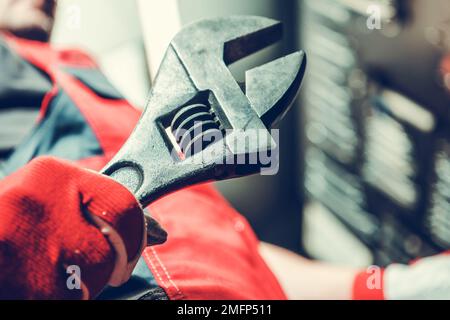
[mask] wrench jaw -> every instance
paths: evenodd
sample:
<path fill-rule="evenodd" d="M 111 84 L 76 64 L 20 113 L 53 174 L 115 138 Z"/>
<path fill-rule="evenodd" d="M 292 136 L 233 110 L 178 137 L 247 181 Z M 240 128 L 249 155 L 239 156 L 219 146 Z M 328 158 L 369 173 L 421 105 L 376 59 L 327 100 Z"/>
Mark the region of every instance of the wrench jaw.
<path fill-rule="evenodd" d="M 246 90 L 246 95 L 249 100 L 251 105 L 263 122 L 266 127 L 270 128 L 274 127 L 277 123 L 289 110 L 300 88 L 306 69 L 306 54 L 302 51 L 298 51 L 247 71 L 245 85 Z"/>
<path fill-rule="evenodd" d="M 246 57 L 275 43 L 282 39 L 283 27 L 282 23 L 278 21 L 266 18 L 262 21 L 260 17 L 255 17 L 251 18 L 247 17 L 237 17 L 236 19 L 243 21 L 242 24 L 246 24 L 252 26 L 256 24 L 254 19 L 258 21 L 256 31 L 250 32 L 234 38 L 231 40 L 224 42 L 223 52 L 223 56 L 222 58 L 225 64 L 228 65 L 241 59 Z"/>
<path fill-rule="evenodd" d="M 280 21 L 258 16 L 233 16 L 201 20 L 187 26 L 177 34 L 171 42 L 176 51 L 180 54 L 180 59 L 185 61 L 207 53 L 210 59 L 213 55 L 215 60 L 222 61 L 229 64 L 234 62 L 266 47 L 278 41 L 282 38 L 282 25 Z"/>

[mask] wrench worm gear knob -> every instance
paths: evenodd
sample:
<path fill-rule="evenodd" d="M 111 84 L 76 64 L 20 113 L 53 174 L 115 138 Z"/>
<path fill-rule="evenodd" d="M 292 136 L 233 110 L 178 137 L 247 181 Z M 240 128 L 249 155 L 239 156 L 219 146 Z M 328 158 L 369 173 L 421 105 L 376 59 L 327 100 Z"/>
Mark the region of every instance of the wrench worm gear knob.
<path fill-rule="evenodd" d="M 209 145 L 214 142 L 214 139 L 208 139 L 213 135 L 221 136 L 222 131 L 221 130 L 219 121 L 209 107 L 204 104 L 194 104 L 181 108 L 175 115 L 171 123 L 171 127 L 172 133 L 181 150 L 184 157 L 189 157 L 205 149 Z M 198 144 L 197 142 L 200 142 L 199 148 L 195 148 Z"/>
<path fill-rule="evenodd" d="M 230 17 L 202 20 L 185 27 L 174 37 L 167 50 L 154 83 L 147 106 L 131 136 L 118 153 L 102 171 L 128 188 L 144 206 L 166 194 L 192 184 L 218 179 L 225 179 L 255 173 L 265 165 L 261 155 L 276 153 L 276 141 L 269 130 L 289 109 L 300 87 L 306 67 L 306 56 L 301 50 L 246 71 L 244 84 L 237 83 L 229 70 L 228 65 L 280 40 L 282 35 L 282 24 L 278 21 L 258 16 L 232 16 Z"/>

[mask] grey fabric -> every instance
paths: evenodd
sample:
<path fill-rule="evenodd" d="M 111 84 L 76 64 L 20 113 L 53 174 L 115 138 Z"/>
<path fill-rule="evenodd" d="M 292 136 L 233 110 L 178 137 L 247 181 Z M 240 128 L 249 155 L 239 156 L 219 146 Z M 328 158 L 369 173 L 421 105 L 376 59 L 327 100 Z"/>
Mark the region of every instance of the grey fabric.
<path fill-rule="evenodd" d="M 31 129 L 37 118 L 39 113 L 39 109 L 35 109 L 17 108 L 0 109 L 0 157 L 6 157 L 12 149 L 20 143 Z"/>
<path fill-rule="evenodd" d="M 139 300 L 169 300 L 167 295 L 163 289 L 159 287 L 155 287 L 155 288 L 150 289 L 146 294 L 138 299 Z"/>
<path fill-rule="evenodd" d="M 98 155 L 103 155 L 103 151 L 91 128 L 76 106 L 65 92 L 59 91 L 50 104 L 43 120 L 39 122 L 29 134 L 24 142 L 17 146 L 14 151 L 3 164 L 3 170 L 7 175 L 12 173 L 29 162 L 35 157 L 43 155 L 49 155 L 73 161 Z"/>
<path fill-rule="evenodd" d="M 42 100 L 47 91 L 51 89 L 52 84 L 47 76 L 13 52 L 2 38 L 0 38 L 0 158 L 19 143 L 31 129 L 35 123 Z"/>
<path fill-rule="evenodd" d="M 98 298 L 100 300 L 169 300 L 164 290 L 159 287 L 153 275 L 150 271 L 142 257 L 141 257 L 138 262 L 129 281 L 120 287 L 117 288 L 107 287 Z"/>
<path fill-rule="evenodd" d="M 109 81 L 98 69 L 84 68 L 77 68 L 79 69 L 71 68 L 64 68 L 65 71 L 70 74 L 76 78 L 93 91 L 99 96 L 106 99 L 123 99 L 123 96 L 118 91 Z"/>

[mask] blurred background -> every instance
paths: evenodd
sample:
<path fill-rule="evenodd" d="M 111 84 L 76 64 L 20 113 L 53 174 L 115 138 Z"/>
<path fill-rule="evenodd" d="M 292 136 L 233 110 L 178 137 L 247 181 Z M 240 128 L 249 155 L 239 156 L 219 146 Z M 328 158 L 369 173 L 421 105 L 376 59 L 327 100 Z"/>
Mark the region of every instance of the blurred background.
<path fill-rule="evenodd" d="M 446 0 L 303 0 L 170 0 L 160 1 L 138 0 L 60 0 L 52 42 L 57 45 L 82 47 L 96 57 L 110 81 L 136 106 L 143 107 L 152 82 L 170 39 L 183 25 L 202 18 L 235 14 L 261 15 L 281 20 L 285 24 L 283 41 L 229 67 L 238 79 L 248 68 L 299 49 L 304 49 L 308 56 L 306 80 L 298 100 L 280 127 L 280 170 L 277 176 L 256 176 L 218 183 L 219 189 L 239 211 L 247 217 L 262 240 L 274 243 L 311 257 L 347 265 L 360 266 L 375 263 L 406 262 L 417 257 L 429 255 L 450 248 L 450 135 L 448 124 L 450 120 L 450 1 Z"/>

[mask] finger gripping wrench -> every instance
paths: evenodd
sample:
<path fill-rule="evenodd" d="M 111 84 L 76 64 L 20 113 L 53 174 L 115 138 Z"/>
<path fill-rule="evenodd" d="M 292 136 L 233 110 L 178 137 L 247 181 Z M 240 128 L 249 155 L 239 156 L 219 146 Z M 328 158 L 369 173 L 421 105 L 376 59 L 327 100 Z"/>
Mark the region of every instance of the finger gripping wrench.
<path fill-rule="evenodd" d="M 306 60 L 303 51 L 296 52 L 247 71 L 244 89 L 236 82 L 227 66 L 234 62 L 270 45 L 281 38 L 282 30 L 280 22 L 262 17 L 248 16 L 233 16 L 199 21 L 182 29 L 170 43 L 155 80 L 146 108 L 132 134 L 117 154 L 102 171 L 128 188 L 144 207 L 161 196 L 186 186 L 205 181 L 229 178 L 257 172 L 264 165 L 259 161 L 235 161 L 238 157 L 249 160 L 254 155 L 275 150 L 276 144 L 268 129 L 285 114 L 298 92 L 305 70 Z"/>

